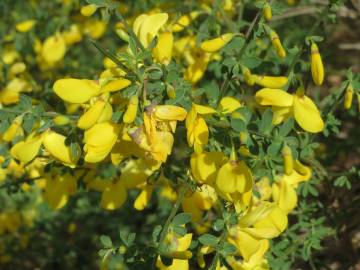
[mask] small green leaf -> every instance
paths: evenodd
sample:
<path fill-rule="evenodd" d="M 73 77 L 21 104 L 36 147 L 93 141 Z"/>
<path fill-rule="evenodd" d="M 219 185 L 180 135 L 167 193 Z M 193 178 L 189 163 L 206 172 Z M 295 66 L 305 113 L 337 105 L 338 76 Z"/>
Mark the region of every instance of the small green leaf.
<path fill-rule="evenodd" d="M 234 130 L 238 132 L 246 131 L 247 130 L 245 122 L 243 120 L 235 118 L 231 118 L 231 126 L 233 129 Z"/>
<path fill-rule="evenodd" d="M 191 221 L 191 214 L 187 213 L 181 213 L 177 215 L 176 215 L 173 220 L 172 223 L 175 225 L 182 225 L 187 223 Z"/>
<path fill-rule="evenodd" d="M 294 126 L 294 122 L 293 118 L 289 118 L 285 123 L 280 126 L 279 131 L 279 135 L 283 137 L 287 136 L 293 128 Z"/>
<path fill-rule="evenodd" d="M 176 225 L 178 226 L 174 226 L 172 227 L 174 232 L 179 235 L 182 236 L 184 236 L 187 232 L 186 228 L 185 228 L 182 226 Z"/>
<path fill-rule="evenodd" d="M 263 114 L 262 113 L 262 118 L 259 126 L 259 130 L 264 133 L 266 134 L 270 133 L 272 125 L 272 118 L 273 116 L 272 111 L 269 107 L 268 110 L 267 108 Z"/>
<path fill-rule="evenodd" d="M 210 246 L 212 247 L 216 246 L 219 242 L 219 240 L 216 236 L 208 234 L 205 234 L 203 235 L 198 238 L 199 242 L 203 244 L 204 245 Z"/>
<path fill-rule="evenodd" d="M 214 222 L 213 227 L 215 231 L 221 231 L 224 227 L 225 223 L 224 220 L 220 219 L 218 219 Z"/>
<path fill-rule="evenodd" d="M 112 241 L 110 237 L 106 235 L 102 235 L 100 238 L 100 240 L 102 244 L 105 248 L 112 248 L 113 246 L 113 245 Z"/>
<path fill-rule="evenodd" d="M 220 252 L 221 252 L 221 254 L 225 257 L 230 255 L 234 255 L 237 251 L 236 247 L 232 244 L 225 242 L 223 245 L 223 246 Z"/>
<path fill-rule="evenodd" d="M 154 243 L 157 243 L 159 234 L 161 233 L 162 227 L 161 225 L 156 225 L 152 233 L 152 239 Z"/>

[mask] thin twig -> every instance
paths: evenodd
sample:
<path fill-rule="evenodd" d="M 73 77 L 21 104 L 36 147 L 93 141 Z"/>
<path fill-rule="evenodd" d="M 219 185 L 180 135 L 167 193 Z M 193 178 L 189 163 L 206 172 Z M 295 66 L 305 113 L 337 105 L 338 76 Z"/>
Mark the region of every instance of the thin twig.
<path fill-rule="evenodd" d="M 186 193 L 188 190 L 188 186 L 185 184 L 183 184 L 180 189 L 179 194 L 175 203 L 165 223 L 162 231 L 160 235 L 159 244 L 159 250 L 161 251 L 163 248 L 165 238 L 168 233 L 169 227 L 173 219 L 177 213 L 182 202 L 184 198 Z"/>

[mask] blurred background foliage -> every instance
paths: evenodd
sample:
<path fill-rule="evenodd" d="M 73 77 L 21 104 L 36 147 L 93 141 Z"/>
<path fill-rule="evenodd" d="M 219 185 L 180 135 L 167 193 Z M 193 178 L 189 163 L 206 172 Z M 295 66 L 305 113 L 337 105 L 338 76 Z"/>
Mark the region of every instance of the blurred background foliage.
<path fill-rule="evenodd" d="M 22 186 L 0 186 L 0 215 L 11 215 L 11 223 L 6 225 L 0 220 L 0 227 L 7 227 L 8 234 L 0 232 L 0 269 L 98 269 L 101 261 L 98 251 L 102 248 L 101 235 L 108 235 L 120 245 L 119 231 L 136 232 L 138 242 L 146 242 L 157 224 L 163 224 L 172 206 L 167 199 L 152 200 L 149 207 L 139 213 L 131 207 L 130 203 L 136 196 L 136 192 L 130 192 L 128 203 L 121 208 L 112 212 L 106 212 L 99 207 L 100 196 L 97 192 L 78 191 L 65 207 L 57 211 L 51 210 L 48 205 L 38 202 L 36 192 L 28 193 L 25 182 Z M 360 164 L 360 147 L 359 112 L 355 105 L 347 112 L 340 106 L 333 113 L 335 122 L 339 119 L 342 123 L 340 131 L 320 139 L 316 154 L 321 164 L 314 160 L 312 165 L 317 167 L 312 180 L 302 185 L 299 192 L 301 202 L 290 218 L 291 225 L 285 234 L 272 242 L 272 248 L 267 257 L 273 269 L 360 269 L 360 219 L 358 213 L 360 198 L 359 168 Z M 51 92 L 52 81 L 69 75 L 81 78 L 94 78 L 104 64 L 104 57 L 88 39 L 96 39 L 103 47 L 114 51 L 125 43 L 115 35 L 115 27 L 118 20 L 104 9 L 90 18 L 80 16 L 80 7 L 89 3 L 105 3 L 110 9 L 113 1 L 88 0 L 87 2 L 78 0 L 1 0 L 0 5 L 0 49 L 2 53 L 10 46 L 14 46 L 19 55 L 26 61 L 29 79 L 39 96 L 51 106 L 62 106 Z M 347 68 L 351 67 L 354 74 L 360 71 L 360 1 L 352 0 L 337 10 L 338 16 L 334 24 L 323 25 L 317 34 L 326 37 L 321 44 L 327 74 L 325 86 L 315 94 L 323 97 L 338 90 L 345 77 Z M 316 19 L 316 11 L 329 3 L 325 0 L 304 0 L 291 6 L 285 1 L 275 1 L 273 24 L 287 48 L 292 48 L 304 38 Z M 37 61 L 34 46 L 37 38 L 42 40 L 56 32 L 69 30 L 74 23 L 82 26 L 82 39 L 71 45 L 62 62 L 54 67 L 49 68 Z M 163 10 L 184 13 L 192 10 L 197 1 L 163 1 L 159 0 L 135 1 L 130 0 L 117 3 L 125 16 L 137 15 L 148 10 L 159 7 Z M 31 18 L 36 20 L 35 28 L 26 35 L 15 30 L 16 23 Z M 273 60 L 256 65 L 255 70 L 260 73 L 265 69 L 278 73 L 281 67 Z M 248 3 L 243 11 L 244 30 L 258 10 Z M 209 35 L 209 31 L 218 31 L 211 28 L 211 20 L 205 25 L 193 25 L 194 31 L 200 31 L 205 40 Z M 213 63 L 210 67 L 206 78 L 221 78 L 217 64 Z M 262 57 L 271 52 L 267 49 L 269 44 L 260 44 L 264 49 L 260 52 Z M 306 61 L 295 66 L 297 70 L 306 70 Z M 249 45 L 250 51 L 260 45 L 254 42 Z M 6 78 L 0 77 L 0 86 L 4 87 Z M 112 263 L 116 266 L 116 256 Z"/>

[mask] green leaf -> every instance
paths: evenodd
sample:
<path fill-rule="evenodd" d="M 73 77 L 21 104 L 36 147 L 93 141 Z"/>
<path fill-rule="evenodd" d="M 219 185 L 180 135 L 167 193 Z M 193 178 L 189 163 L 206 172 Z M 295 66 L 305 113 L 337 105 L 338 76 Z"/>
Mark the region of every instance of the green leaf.
<path fill-rule="evenodd" d="M 151 70 L 149 73 L 149 79 L 154 80 L 158 80 L 162 78 L 163 74 L 163 72 L 161 70 L 157 69 L 155 70 Z"/>
<path fill-rule="evenodd" d="M 234 245 L 227 242 L 225 242 L 222 247 L 221 251 L 220 251 L 223 256 L 226 257 L 230 255 L 234 255 L 237 251 L 236 247 Z"/>
<path fill-rule="evenodd" d="M 191 214 L 187 213 L 181 213 L 177 215 L 176 215 L 173 220 L 172 223 L 175 225 L 182 225 L 187 223 L 191 221 Z"/>
<path fill-rule="evenodd" d="M 224 227 L 225 223 L 224 220 L 220 219 L 218 219 L 214 222 L 213 227 L 215 231 L 221 231 Z"/>
<path fill-rule="evenodd" d="M 214 82 L 212 82 L 205 85 L 204 90 L 205 88 L 205 93 L 210 102 L 216 103 L 216 102 L 218 99 L 220 91 L 219 90 L 218 85 Z"/>
<path fill-rule="evenodd" d="M 241 36 L 235 36 L 223 49 L 224 52 L 228 55 L 234 55 L 238 54 L 245 43 L 245 38 Z"/>
<path fill-rule="evenodd" d="M 35 123 L 35 118 L 34 116 L 30 114 L 26 114 L 23 119 L 23 121 L 22 126 L 27 133 L 30 133 L 31 132 L 33 127 Z"/>
<path fill-rule="evenodd" d="M 271 156 L 272 157 L 277 157 L 280 152 L 280 151 L 282 147 L 282 143 L 278 141 L 273 141 L 267 149 L 267 154 Z"/>
<path fill-rule="evenodd" d="M 289 118 L 285 123 L 280 126 L 279 131 L 279 135 L 283 137 L 287 136 L 293 128 L 294 126 L 294 122 L 293 118 Z"/>
<path fill-rule="evenodd" d="M 233 129 L 234 130 L 238 132 L 246 131 L 247 130 L 245 122 L 243 120 L 235 118 L 231 118 L 231 126 Z"/>
<path fill-rule="evenodd" d="M 113 246 L 113 245 L 112 241 L 110 237 L 106 235 L 101 235 L 100 240 L 102 244 L 105 248 L 112 248 Z"/>
<path fill-rule="evenodd" d="M 241 59 L 241 64 L 249 68 L 250 69 L 256 68 L 256 67 L 260 66 L 263 61 L 263 60 L 259 59 L 261 58 L 255 57 L 243 56 Z"/>
<path fill-rule="evenodd" d="M 183 228 L 185 227 L 178 225 L 176 225 L 172 227 L 174 232 L 179 235 L 182 236 L 184 236 L 187 232 L 186 228 Z"/>
<path fill-rule="evenodd" d="M 272 110 L 269 108 L 268 107 L 262 115 L 262 118 L 259 127 L 260 132 L 262 132 L 266 134 L 269 134 L 271 130 L 272 126 L 272 116 L 273 118 Z"/>
<path fill-rule="evenodd" d="M 156 225 L 152 233 L 152 239 L 154 243 L 157 243 L 159 234 L 161 233 L 162 227 L 161 225 Z"/>
<path fill-rule="evenodd" d="M 215 247 L 219 242 L 219 238 L 216 237 L 216 236 L 209 234 L 206 234 L 202 235 L 198 238 L 199 242 L 203 244 L 203 245 L 212 246 L 210 247 Z"/>
<path fill-rule="evenodd" d="M 120 230 L 119 233 L 121 241 L 128 247 L 132 245 L 135 239 L 136 235 L 136 233 L 129 233 L 125 230 Z"/>

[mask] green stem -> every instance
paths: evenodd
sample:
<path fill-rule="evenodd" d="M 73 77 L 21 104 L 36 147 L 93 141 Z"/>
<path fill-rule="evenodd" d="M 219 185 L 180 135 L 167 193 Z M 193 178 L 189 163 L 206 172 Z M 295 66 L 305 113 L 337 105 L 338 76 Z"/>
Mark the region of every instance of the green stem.
<path fill-rule="evenodd" d="M 289 76 L 291 72 L 292 73 L 295 66 L 297 62 L 304 50 L 305 46 L 305 44 L 303 44 L 300 48 L 298 52 L 294 57 L 286 73 L 286 76 Z M 318 18 L 318 19 L 308 33 L 307 36 L 312 36 L 317 29 L 319 27 L 323 20 L 326 16 L 328 12 L 328 7 Z"/>
<path fill-rule="evenodd" d="M 27 183 L 29 183 L 35 180 L 42 178 L 43 177 L 36 177 L 34 178 L 24 178 L 17 181 L 6 181 L 4 184 L 0 185 L 0 190 L 4 188 L 7 188 L 11 186 Z"/>
<path fill-rule="evenodd" d="M 262 10 L 259 10 L 250 25 L 245 35 L 245 39 L 244 44 L 241 49 L 238 55 L 237 56 L 238 61 L 240 62 L 242 57 L 245 52 L 247 47 L 248 47 L 250 39 L 255 27 L 258 23 L 262 17 Z M 226 77 L 222 85 L 221 84 L 220 95 L 218 101 L 219 103 L 221 99 L 224 95 L 225 96 L 227 89 L 230 83 L 231 77 L 231 72 L 229 72 Z M 271 0 L 270 3 L 272 2 Z"/>
<path fill-rule="evenodd" d="M 136 35 L 133 30 L 128 24 L 126 20 L 119 11 L 116 11 L 116 16 L 122 21 L 124 25 L 126 30 L 135 41 L 137 45 L 143 53 L 145 50 L 145 49 L 141 42 Z"/>
<path fill-rule="evenodd" d="M 137 74 L 132 71 L 128 68 L 112 53 L 107 49 L 103 48 L 99 43 L 91 39 L 90 40 L 90 41 L 94 47 L 100 51 L 103 54 L 110 59 L 115 63 L 130 76 L 135 77 L 137 77 Z"/>
<path fill-rule="evenodd" d="M 216 252 L 211 264 L 209 268 L 209 270 L 216 270 L 218 261 L 220 257 L 220 253 L 217 249 Z M 219 244 L 220 247 L 225 239 L 226 235 L 226 229 L 224 229 L 220 237 Z"/>
<path fill-rule="evenodd" d="M 188 190 L 188 186 L 185 184 L 183 184 L 180 189 L 179 192 L 177 199 L 165 223 L 162 231 L 160 235 L 159 244 L 159 250 L 161 251 L 163 247 L 165 238 L 168 233 L 169 227 L 171 223 L 171 222 L 177 213 L 182 202 L 184 198 L 186 193 Z"/>

